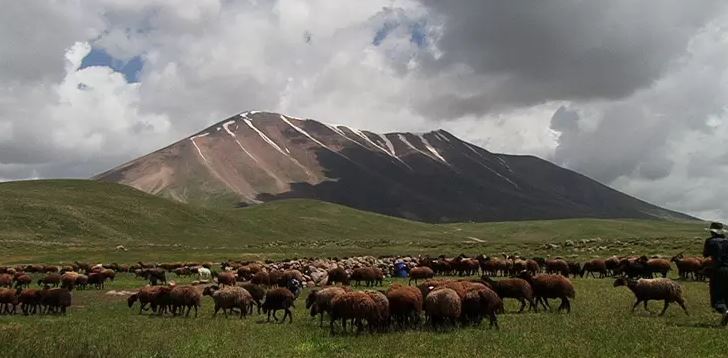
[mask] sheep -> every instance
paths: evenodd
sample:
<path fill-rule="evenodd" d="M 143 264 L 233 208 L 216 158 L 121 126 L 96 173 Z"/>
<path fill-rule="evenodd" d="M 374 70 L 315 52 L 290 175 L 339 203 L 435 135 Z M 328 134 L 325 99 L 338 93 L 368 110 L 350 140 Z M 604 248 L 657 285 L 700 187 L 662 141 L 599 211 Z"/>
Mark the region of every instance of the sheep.
<path fill-rule="evenodd" d="M 337 267 L 332 269 L 327 272 L 328 279 L 327 284 L 332 285 L 339 283 L 343 285 L 349 285 L 349 276 L 345 270 L 341 267 Z"/>
<path fill-rule="evenodd" d="M 606 268 L 608 271 L 609 275 L 614 275 L 618 268 L 620 264 L 620 259 L 616 256 L 611 256 L 605 260 L 605 264 Z"/>
<path fill-rule="evenodd" d="M 312 290 L 306 299 L 306 308 L 310 310 L 311 317 L 315 317 L 317 314 L 320 315 L 320 327 L 323 327 L 323 323 L 324 313 L 328 313 L 330 316 L 331 304 L 333 298 L 348 291 L 342 287 L 332 286 L 334 287 L 328 287 L 318 290 Z"/>
<path fill-rule="evenodd" d="M 569 272 L 569 265 L 565 260 L 561 259 L 546 259 L 545 264 L 546 274 L 560 274 L 564 276 L 568 276 Z"/>
<path fill-rule="evenodd" d="M 27 289 L 23 290 L 18 287 L 16 294 L 18 297 L 18 301 L 21 305 L 21 309 L 24 315 L 32 314 L 36 313 L 41 303 L 41 298 L 42 298 L 40 289 Z"/>
<path fill-rule="evenodd" d="M 197 269 L 198 277 L 200 280 L 205 279 L 210 279 L 211 277 L 211 270 L 208 268 L 202 267 L 198 267 Z"/>
<path fill-rule="evenodd" d="M 606 264 L 606 260 L 602 259 L 594 259 L 584 263 L 580 276 L 584 277 L 585 273 L 587 275 L 591 274 L 592 278 L 596 278 L 594 274 L 595 272 L 599 274 L 599 278 L 603 278 L 607 276 L 608 272 L 607 266 Z"/>
<path fill-rule="evenodd" d="M 440 325 L 445 324 L 449 321 L 451 324 L 455 325 L 461 314 L 462 305 L 460 297 L 456 291 L 450 288 L 444 287 L 436 288 L 425 297 L 424 306 L 429 321 L 434 328 L 438 327 Z"/>
<path fill-rule="evenodd" d="M 530 284 L 526 280 L 519 278 L 512 278 L 495 281 L 487 276 L 482 276 L 483 281 L 495 291 L 501 299 L 508 298 L 516 298 L 521 304 L 518 312 L 523 313 L 527 302 L 529 305 L 529 310 L 534 309 L 535 305 L 533 298 L 533 290 Z"/>
<path fill-rule="evenodd" d="M 105 269 L 100 272 L 104 277 L 104 280 L 107 280 L 114 281 L 116 273 L 114 270 L 110 269 Z"/>
<path fill-rule="evenodd" d="M 412 282 L 414 280 L 416 286 L 419 279 L 430 279 L 434 277 L 434 272 L 431 268 L 423 266 L 419 266 L 421 267 L 416 267 L 410 270 L 409 277 L 409 286 Z"/>
<path fill-rule="evenodd" d="M 40 279 L 38 281 L 38 285 L 41 286 L 48 285 L 53 287 L 57 287 L 60 283 L 61 279 L 61 275 L 56 273 L 51 273 Z"/>
<path fill-rule="evenodd" d="M 632 313 L 640 302 L 644 302 L 644 309 L 651 313 L 647 307 L 648 300 L 664 300 L 664 306 L 660 316 L 664 315 L 671 302 L 677 302 L 684 311 L 686 315 L 689 315 L 682 292 L 682 287 L 675 282 L 667 278 L 645 279 L 632 280 L 626 277 L 621 277 L 616 279 L 613 285 L 614 287 L 627 286 L 633 293 L 637 300 L 632 307 Z"/>
<path fill-rule="evenodd" d="M 244 283 L 240 285 L 240 286 L 248 291 L 252 295 L 252 299 L 256 306 L 258 314 L 260 314 L 262 302 L 266 294 L 265 290 L 262 286 L 251 283 Z M 249 313 L 252 314 L 252 305 Z"/>
<path fill-rule="evenodd" d="M 28 288 L 32 282 L 32 277 L 24 273 L 19 273 L 21 274 L 16 274 L 15 281 L 15 288 Z"/>
<path fill-rule="evenodd" d="M 88 276 L 80 274 L 77 277 L 76 275 L 74 286 L 72 287 L 78 287 L 82 289 L 85 289 L 87 284 L 88 284 Z"/>
<path fill-rule="evenodd" d="M 172 311 L 175 316 L 177 315 L 177 310 L 180 309 L 179 315 L 187 308 L 187 311 L 184 317 L 189 317 L 190 312 L 193 307 L 195 310 L 195 317 L 197 317 L 198 311 L 198 307 L 200 307 L 202 295 L 194 286 L 174 286 L 169 293 L 170 301 L 172 307 Z"/>
<path fill-rule="evenodd" d="M 221 289 L 217 286 L 209 286 L 204 289 L 203 295 L 210 295 L 215 303 L 213 316 L 216 316 L 219 310 L 222 309 L 225 316 L 227 319 L 227 310 L 230 309 L 232 313 L 234 308 L 240 309 L 240 317 L 241 319 L 246 315 L 248 311 L 252 310 L 253 299 L 251 294 L 243 288 L 238 286 L 229 286 Z"/>
<path fill-rule="evenodd" d="M 18 305 L 18 297 L 16 294 L 16 290 L 11 288 L 0 288 L 0 314 L 15 314 L 16 310 L 16 306 Z"/>
<path fill-rule="evenodd" d="M 575 298 L 575 291 L 571 282 L 568 278 L 558 275 L 551 275 L 547 274 L 534 276 L 523 270 L 518 277 L 527 281 L 531 286 L 536 300 L 534 308 L 537 312 L 539 301 L 543 305 L 544 309 L 550 309 L 548 302 L 548 298 L 561 298 L 561 303 L 557 310 L 566 309 L 567 313 L 571 311 L 571 306 L 569 298 Z"/>
<path fill-rule="evenodd" d="M 414 325 L 419 324 L 420 316 L 423 309 L 423 296 L 421 291 L 417 288 L 406 286 L 402 286 L 398 284 L 394 284 L 387 290 L 386 295 L 389 301 L 390 317 L 398 324 L 400 328 L 412 324 Z"/>
<path fill-rule="evenodd" d="M 567 263 L 569 272 L 568 271 L 567 277 L 570 275 L 574 277 L 576 277 L 581 274 L 582 266 L 579 262 L 572 261 L 568 261 Z M 536 273 L 532 273 L 530 274 L 534 274 Z"/>
<path fill-rule="evenodd" d="M 140 263 L 142 267 L 141 271 L 139 272 L 139 276 L 143 277 L 149 281 L 151 285 L 156 285 L 159 283 L 167 283 L 166 276 L 164 269 L 158 268 L 152 268 L 146 267 Z"/>
<path fill-rule="evenodd" d="M 489 317 L 490 327 L 498 329 L 497 312 L 503 311 L 503 302 L 496 292 L 482 284 L 469 285 L 466 294 L 462 301 L 461 319 L 463 323 L 471 323 L 479 325 L 483 317 L 485 316 Z"/>
<path fill-rule="evenodd" d="M 353 270 L 351 277 L 351 281 L 354 281 L 356 285 L 360 285 L 363 280 L 367 287 L 378 285 L 381 286 L 383 281 L 383 273 L 378 268 L 370 267 L 361 267 Z"/>
<path fill-rule="evenodd" d="M 76 284 L 76 280 L 79 275 L 78 273 L 74 272 L 70 271 L 72 272 L 66 272 L 61 275 L 61 282 L 60 287 L 64 288 L 68 288 L 70 289 L 74 288 Z"/>
<path fill-rule="evenodd" d="M 60 314 L 66 315 L 67 308 L 71 306 L 72 298 L 70 291 L 65 288 L 50 288 L 47 285 L 41 292 L 41 298 L 40 303 L 45 309 L 46 313 L 56 313 L 56 310 L 60 310 Z"/>
<path fill-rule="evenodd" d="M 685 258 L 682 253 L 681 253 L 671 258 L 671 262 L 675 262 L 678 270 L 679 276 L 683 279 L 688 279 L 691 274 L 694 280 L 697 276 L 703 269 L 703 264 L 699 258 L 691 257 Z"/>
<path fill-rule="evenodd" d="M 289 318 L 289 323 L 292 323 L 292 313 L 290 310 L 290 306 L 295 308 L 294 303 L 295 298 L 292 292 L 286 288 L 281 287 L 272 289 L 266 293 L 265 301 L 263 302 L 262 307 L 263 313 L 268 314 L 267 322 L 270 322 L 271 314 L 272 314 L 274 320 L 278 321 L 276 314 L 277 310 L 284 309 L 284 315 L 281 321 L 283 324 L 287 315 Z"/>
<path fill-rule="evenodd" d="M 666 278 L 668 273 L 671 269 L 671 265 L 669 260 L 658 258 L 653 258 L 655 259 L 650 259 L 646 261 L 646 265 L 647 269 L 650 273 L 650 275 L 657 273 L 661 274 L 663 278 Z"/>
<path fill-rule="evenodd" d="M 268 272 L 266 271 L 260 271 L 252 275 L 251 282 L 254 284 L 259 285 L 270 286 L 271 282 L 270 281 L 270 276 Z"/>
<path fill-rule="evenodd" d="M 347 292 L 334 296 L 331 302 L 330 319 L 330 331 L 331 335 L 335 335 L 334 325 L 337 320 L 341 320 L 342 329 L 346 333 L 346 320 L 352 320 L 352 325 L 357 326 L 357 334 L 363 330 L 363 321 L 365 320 L 371 325 L 372 322 L 376 322 L 378 313 L 378 307 L 376 302 L 367 293 L 359 291 Z"/>
<path fill-rule="evenodd" d="M 387 329 L 390 320 L 389 307 L 389 302 L 385 294 L 381 291 L 367 290 L 363 291 L 375 302 L 375 310 L 374 312 L 367 321 L 370 331 L 377 330 L 381 331 Z"/>
<path fill-rule="evenodd" d="M 13 276 L 11 274 L 3 273 L 4 274 L 0 274 L 0 287 L 5 287 L 9 288 L 12 287 Z"/>
<path fill-rule="evenodd" d="M 218 284 L 223 287 L 227 285 L 229 286 L 233 286 L 236 284 L 236 280 L 235 275 L 233 272 L 222 272 L 218 274 L 217 279 Z"/>
<path fill-rule="evenodd" d="M 88 284 L 95 285 L 93 286 L 97 289 L 103 289 L 106 278 L 104 274 L 99 272 L 92 272 L 88 274 Z"/>
<path fill-rule="evenodd" d="M 140 304 L 139 314 L 142 314 L 142 312 L 147 310 L 146 306 L 151 303 L 152 307 L 151 308 L 153 312 L 156 312 L 157 306 L 156 307 L 157 297 L 160 293 L 162 286 L 145 286 L 140 289 L 134 294 L 128 297 L 127 302 L 130 309 L 137 300 L 141 303 Z"/>

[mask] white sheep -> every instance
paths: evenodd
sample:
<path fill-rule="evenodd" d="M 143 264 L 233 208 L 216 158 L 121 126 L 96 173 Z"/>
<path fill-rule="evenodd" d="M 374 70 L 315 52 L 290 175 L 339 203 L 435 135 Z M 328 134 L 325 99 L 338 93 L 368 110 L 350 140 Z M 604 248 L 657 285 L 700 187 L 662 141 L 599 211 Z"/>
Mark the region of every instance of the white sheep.
<path fill-rule="evenodd" d="M 689 314 L 685 305 L 685 300 L 682 294 L 682 287 L 678 284 L 670 279 L 665 278 L 647 279 L 643 279 L 635 280 L 624 277 L 616 278 L 613 287 L 626 286 L 633 292 L 637 300 L 632 307 L 632 313 L 640 302 L 644 302 L 644 307 L 646 311 L 650 312 L 647 307 L 648 300 L 660 300 L 664 301 L 664 307 L 659 316 L 663 316 L 671 302 L 677 302 L 688 316 Z"/>
<path fill-rule="evenodd" d="M 199 267 L 198 270 L 198 276 L 200 280 L 205 279 L 210 279 L 211 277 L 211 270 L 207 268 L 203 267 Z"/>

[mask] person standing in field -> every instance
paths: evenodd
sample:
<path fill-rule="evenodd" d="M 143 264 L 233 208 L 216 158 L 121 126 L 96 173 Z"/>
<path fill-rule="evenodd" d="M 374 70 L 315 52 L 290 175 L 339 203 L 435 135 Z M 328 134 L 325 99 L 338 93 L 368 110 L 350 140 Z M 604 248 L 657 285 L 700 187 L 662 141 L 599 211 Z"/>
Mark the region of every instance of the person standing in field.
<path fill-rule="evenodd" d="M 711 237 L 706 240 L 704 245 L 703 256 L 712 258 L 713 262 L 712 266 L 708 268 L 710 299 L 712 307 L 724 316 L 720 324 L 725 327 L 728 323 L 728 240 L 725 235 L 726 231 L 723 224 L 713 222 L 708 229 L 710 233 Z"/>

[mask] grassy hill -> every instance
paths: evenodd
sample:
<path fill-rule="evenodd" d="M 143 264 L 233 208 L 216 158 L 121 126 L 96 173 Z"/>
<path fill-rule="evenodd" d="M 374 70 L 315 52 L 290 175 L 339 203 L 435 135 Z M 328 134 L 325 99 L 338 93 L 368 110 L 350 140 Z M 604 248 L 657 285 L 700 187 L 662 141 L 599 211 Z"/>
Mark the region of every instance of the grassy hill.
<path fill-rule="evenodd" d="M 652 243 L 656 249 L 693 249 L 699 242 L 703 224 L 695 222 L 578 219 L 570 220 L 432 225 L 366 212 L 334 204 L 310 200 L 283 200 L 241 209 L 210 209 L 184 204 L 147 194 L 123 185 L 81 180 L 42 180 L 1 183 L 0 189 L 0 247 L 5 254 L 0 260 L 10 262 L 47 261 L 52 262 L 76 259 L 131 261 L 142 259 L 220 259 L 230 257 L 271 257 L 317 255 L 389 254 L 503 252 L 543 252 L 543 243 L 557 243 L 546 254 L 574 254 L 582 256 L 594 253 L 587 248 L 598 249 L 599 245 L 628 250 L 636 246 L 647 247 Z M 565 245 L 567 240 L 589 239 L 591 243 L 577 244 L 581 249 Z M 115 250 L 116 245 L 122 245 L 129 251 Z"/>

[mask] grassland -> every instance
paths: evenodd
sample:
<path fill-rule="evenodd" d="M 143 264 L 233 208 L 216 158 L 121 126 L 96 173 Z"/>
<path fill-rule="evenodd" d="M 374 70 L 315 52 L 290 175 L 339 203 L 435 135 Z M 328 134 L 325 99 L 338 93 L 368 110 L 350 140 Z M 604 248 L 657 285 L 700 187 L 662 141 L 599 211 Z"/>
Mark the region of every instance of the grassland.
<path fill-rule="evenodd" d="M 137 308 L 127 308 L 124 296 L 112 296 L 96 290 L 74 291 L 74 305 L 67 316 L 0 316 L 0 351 L 4 357 L 164 357 L 239 356 L 246 357 L 383 356 L 411 357 L 434 356 L 482 356 L 505 357 L 535 356 L 600 357 L 628 356 L 641 357 L 723 357 L 728 347 L 725 330 L 716 326 L 720 318 L 709 309 L 706 282 L 684 282 L 690 316 L 686 316 L 676 305 L 670 308 L 664 318 L 639 310 L 633 315 L 628 312 L 634 297 L 625 287 L 613 288 L 611 279 L 575 279 L 577 295 L 571 314 L 540 313 L 508 313 L 500 316 L 500 331 L 489 330 L 486 323 L 481 327 L 460 328 L 447 332 L 434 332 L 426 329 L 361 335 L 330 336 L 327 328 L 318 328 L 318 321 L 310 318 L 301 298 L 297 301 L 292 324 L 265 323 L 261 314 L 241 320 L 237 318 L 212 317 L 211 299 L 205 296 L 199 318 L 157 317 L 137 314 Z M 124 274 L 106 289 L 130 289 L 141 286 L 143 282 Z M 518 307 L 512 302 L 507 302 L 507 311 L 512 312 Z M 661 303 L 651 302 L 651 311 L 659 311 Z"/>
<path fill-rule="evenodd" d="M 284 200 L 242 209 L 208 209 L 179 203 L 144 193 L 122 185 L 80 180 L 48 180 L 0 183 L 0 263 L 44 262 L 49 263 L 62 262 L 77 258 L 92 261 L 134 262 L 138 260 L 220 260 L 226 258 L 276 258 L 302 256 L 324 256 L 413 254 L 510 253 L 588 257 L 605 253 L 629 253 L 633 251 L 657 254 L 669 254 L 681 251 L 695 252 L 700 249 L 703 223 L 659 221 L 578 219 L 568 220 L 432 225 L 365 212 L 334 204 L 310 200 Z M 117 245 L 123 245 L 128 251 L 116 250 Z M 567 247 L 567 241 L 575 241 L 576 245 Z M 591 240 L 582 246 L 580 240 Z"/>

